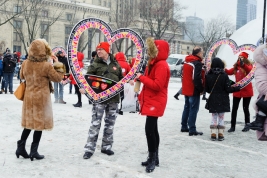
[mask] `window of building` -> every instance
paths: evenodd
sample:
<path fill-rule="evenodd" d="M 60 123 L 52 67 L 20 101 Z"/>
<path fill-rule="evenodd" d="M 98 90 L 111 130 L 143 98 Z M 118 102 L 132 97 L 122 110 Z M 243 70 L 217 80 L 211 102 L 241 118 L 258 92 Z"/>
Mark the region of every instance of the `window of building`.
<path fill-rule="evenodd" d="M 21 42 L 21 40 L 18 32 L 14 32 L 13 35 L 13 41 L 16 42 Z"/>
<path fill-rule="evenodd" d="M 187 46 L 187 50 L 191 49 L 189 48 L 191 47 Z"/>
<path fill-rule="evenodd" d="M 22 27 L 22 21 L 14 20 L 13 23 L 14 28 L 19 29 L 23 28 Z"/>
<path fill-rule="evenodd" d="M 108 6 L 110 9 L 111 5 L 111 2 L 108 2 Z"/>
<path fill-rule="evenodd" d="M 67 48 L 69 36 L 65 36 L 65 45 Z"/>
<path fill-rule="evenodd" d="M 41 34 L 42 38 L 44 38 L 47 42 L 49 38 L 49 25 L 47 24 L 41 24 Z"/>
<path fill-rule="evenodd" d="M 103 3 L 103 4 L 105 8 L 107 4 L 105 0 Z"/>
<path fill-rule="evenodd" d="M 21 52 L 21 46 L 14 45 L 13 47 L 13 51 Z"/>
<path fill-rule="evenodd" d="M 66 14 L 66 17 L 68 21 L 72 21 L 72 14 Z"/>
<path fill-rule="evenodd" d="M 98 5 L 101 5 L 101 0 L 99 0 L 98 3 Z"/>
<path fill-rule="evenodd" d="M 42 17 L 48 17 L 48 11 L 47 10 L 43 10 L 42 13 Z"/>
<path fill-rule="evenodd" d="M 66 35 L 70 35 L 72 28 L 73 27 L 65 27 L 65 33 Z"/>
<path fill-rule="evenodd" d="M 13 9 L 13 12 L 18 13 L 22 12 L 21 11 L 21 6 L 17 5 L 15 5 Z"/>

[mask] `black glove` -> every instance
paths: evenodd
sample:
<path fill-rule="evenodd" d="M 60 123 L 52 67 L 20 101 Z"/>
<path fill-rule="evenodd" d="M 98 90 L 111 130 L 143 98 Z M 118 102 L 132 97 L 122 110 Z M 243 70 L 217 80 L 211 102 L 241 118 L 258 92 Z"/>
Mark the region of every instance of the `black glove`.
<path fill-rule="evenodd" d="M 242 59 L 240 59 L 240 66 L 243 67 L 244 65 L 244 63 Z"/>
<path fill-rule="evenodd" d="M 235 86 L 237 87 L 234 87 L 235 92 L 242 90 L 241 89 L 241 87 L 239 86 Z"/>

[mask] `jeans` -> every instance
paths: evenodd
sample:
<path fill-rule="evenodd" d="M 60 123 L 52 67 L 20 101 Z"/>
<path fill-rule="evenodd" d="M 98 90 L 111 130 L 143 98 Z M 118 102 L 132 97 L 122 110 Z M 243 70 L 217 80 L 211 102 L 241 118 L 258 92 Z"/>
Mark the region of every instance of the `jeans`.
<path fill-rule="evenodd" d="M 55 100 L 59 100 L 57 99 L 63 100 L 64 86 L 61 84 L 57 82 L 54 82 L 54 92 Z"/>
<path fill-rule="evenodd" d="M 5 87 L 4 86 L 5 90 L 5 93 L 7 93 L 7 87 L 9 84 L 9 92 L 13 92 L 13 79 L 14 73 L 4 73 Z"/>
<path fill-rule="evenodd" d="M 69 85 L 69 91 L 71 94 L 72 90 L 72 86 L 73 86 L 70 82 Z"/>
<path fill-rule="evenodd" d="M 181 126 L 182 124 L 182 129 L 187 129 L 189 126 L 189 132 L 196 132 L 196 127 L 195 125 L 198 111 L 199 111 L 200 100 L 200 96 L 185 96 L 185 101 L 184 110 L 182 115 L 182 119 Z"/>

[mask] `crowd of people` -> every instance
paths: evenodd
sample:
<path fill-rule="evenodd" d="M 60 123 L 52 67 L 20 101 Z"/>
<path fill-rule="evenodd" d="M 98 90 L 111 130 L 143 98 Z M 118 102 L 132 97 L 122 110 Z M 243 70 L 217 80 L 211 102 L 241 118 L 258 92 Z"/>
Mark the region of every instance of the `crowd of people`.
<path fill-rule="evenodd" d="M 185 101 L 184 107 L 181 117 L 181 132 L 188 132 L 189 136 L 194 136 L 203 135 L 203 132 L 198 131 L 196 127 L 196 122 L 200 105 L 200 98 L 204 91 L 210 94 L 205 107 L 211 114 L 211 120 L 210 124 L 211 134 L 211 140 L 224 140 L 224 132 L 225 128 L 224 119 L 224 112 L 231 112 L 231 127 L 227 132 L 235 132 L 235 127 L 238 107 L 241 99 L 243 100 L 243 109 L 245 117 L 245 125 L 242 131 L 257 130 L 258 134 L 262 136 L 267 129 L 264 125 L 266 122 L 266 110 L 255 106 L 254 107 L 257 113 L 256 120 L 250 123 L 249 105 L 253 94 L 253 88 L 251 83 L 242 88 L 238 86 L 234 87 L 232 85 L 234 82 L 229 79 L 228 75 L 235 75 L 235 83 L 244 78 L 252 69 L 252 63 L 248 58 L 248 53 L 244 52 L 239 53 L 237 60 L 232 68 L 226 69 L 223 60 L 217 57 L 212 59 L 209 72 L 204 66 L 203 55 L 203 48 L 196 46 L 193 50 L 191 55 L 187 56 L 183 64 L 182 83 L 182 87 L 175 97 L 176 99 L 180 94 L 184 95 Z M 37 39 L 32 42 L 29 48 L 27 59 L 22 63 L 20 71 L 20 80 L 26 80 L 27 85 L 23 102 L 22 119 L 22 125 L 23 129 L 20 140 L 17 141 L 16 157 L 21 156 L 32 160 L 37 159 L 42 159 L 45 157 L 37 152 L 43 130 L 51 130 L 53 126 L 52 102 L 49 95 L 54 92 L 54 103 L 67 104 L 63 99 L 64 95 L 64 87 L 67 83 L 71 84 L 69 90 L 72 94 L 72 85 L 74 86 L 78 99 L 77 103 L 72 105 L 75 107 L 82 107 L 81 95 L 86 93 L 85 89 L 79 87 L 70 71 L 67 59 L 61 51 L 53 54 L 47 42 L 42 39 Z M 140 106 L 139 110 L 140 114 L 146 117 L 145 129 L 147 144 L 148 155 L 147 160 L 140 164 L 146 167 L 146 172 L 152 172 L 159 164 L 159 152 L 160 138 L 158 126 L 158 118 L 163 116 L 166 108 L 168 95 L 168 86 L 170 78 L 170 72 L 169 67 L 166 61 L 169 54 L 169 43 L 163 40 L 155 40 L 149 37 L 146 42 L 148 59 L 145 71 L 142 73 L 137 73 L 135 79 L 129 82 L 133 85 L 135 80 L 141 82 L 143 85 L 142 89 L 138 96 Z M 92 117 L 87 139 L 84 149 L 83 159 L 90 159 L 93 155 L 95 151 L 103 115 L 105 115 L 101 153 L 111 156 L 115 154 L 112 149 L 113 143 L 113 135 L 114 127 L 116 122 L 117 114 L 123 114 L 119 106 L 123 99 L 123 92 L 101 103 L 94 103 L 89 100 L 89 104 L 92 104 Z M 109 42 L 102 42 L 97 45 L 96 50 L 92 52 L 92 58 L 87 70 L 87 74 L 95 75 L 107 78 L 117 82 L 119 81 L 129 72 L 135 61 L 134 57 L 127 60 L 127 58 L 124 53 L 120 52 L 112 55 Z M 254 53 L 254 58 L 257 66 L 255 74 L 256 87 L 261 97 L 267 99 L 266 95 L 267 81 L 266 73 L 267 57 L 263 51 L 267 49 L 265 45 L 261 45 Z M 1 86 L 2 92 L 7 93 L 7 86 L 9 86 L 9 92 L 13 94 L 13 76 L 18 58 L 7 49 L 0 62 L 0 77 L 4 78 Z M 29 155 L 25 148 L 26 142 L 31 130 L 34 130 L 33 140 Z M 77 57 L 80 68 L 84 67 L 83 61 L 84 57 L 84 53 L 78 52 Z M 230 100 L 229 93 L 233 93 L 233 100 L 232 109 L 230 109 Z M 53 59 L 53 64 L 46 61 Z M 35 85 L 38 80 L 39 85 Z"/>

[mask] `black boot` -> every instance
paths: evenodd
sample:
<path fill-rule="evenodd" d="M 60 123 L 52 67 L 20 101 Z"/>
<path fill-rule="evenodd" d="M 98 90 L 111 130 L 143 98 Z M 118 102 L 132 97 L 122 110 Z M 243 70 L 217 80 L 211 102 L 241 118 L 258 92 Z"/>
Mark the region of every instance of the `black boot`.
<path fill-rule="evenodd" d="M 257 113 L 255 121 L 251 122 L 253 123 L 248 123 L 247 126 L 252 130 L 256 130 L 261 131 L 265 130 L 263 128 L 266 117 L 267 116 L 262 116 L 258 114 Z"/>
<path fill-rule="evenodd" d="M 75 104 L 72 105 L 75 107 L 82 107 L 82 102 L 78 102 Z"/>
<path fill-rule="evenodd" d="M 38 160 L 42 159 L 45 157 L 43 155 L 39 155 L 39 153 L 37 152 L 39 144 L 40 143 L 32 143 L 31 147 L 30 158 L 32 162 L 34 158 Z"/>
<path fill-rule="evenodd" d="M 228 131 L 229 132 L 234 132 L 235 131 L 235 127 L 231 127 Z"/>
<path fill-rule="evenodd" d="M 151 173 L 149 172 L 153 172 L 155 168 L 156 158 L 156 152 L 149 152 L 148 166 L 147 164 L 146 168 L 146 172 Z"/>
<path fill-rule="evenodd" d="M 159 160 L 158 153 L 158 149 L 156 149 L 156 156 L 155 165 L 158 166 L 159 166 Z M 147 166 L 148 164 L 149 157 L 148 156 L 147 161 L 143 162 L 141 162 L 142 167 L 143 166 Z"/>
<path fill-rule="evenodd" d="M 180 94 L 179 93 L 179 92 L 175 94 L 174 97 L 175 99 L 179 100 L 179 98 L 178 98 Z"/>
<path fill-rule="evenodd" d="M 18 159 L 20 155 L 21 156 L 24 158 L 30 158 L 26 150 L 25 151 L 26 140 L 21 140 L 17 141 L 17 149 L 15 155 L 16 153 L 16 155 Z"/>

